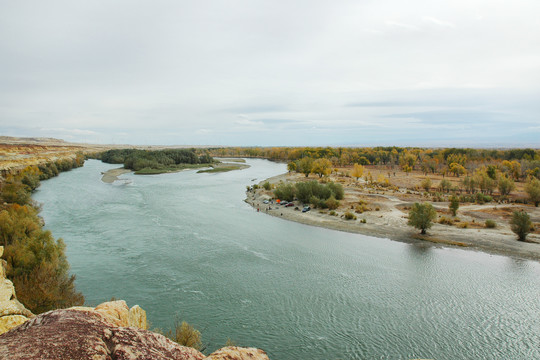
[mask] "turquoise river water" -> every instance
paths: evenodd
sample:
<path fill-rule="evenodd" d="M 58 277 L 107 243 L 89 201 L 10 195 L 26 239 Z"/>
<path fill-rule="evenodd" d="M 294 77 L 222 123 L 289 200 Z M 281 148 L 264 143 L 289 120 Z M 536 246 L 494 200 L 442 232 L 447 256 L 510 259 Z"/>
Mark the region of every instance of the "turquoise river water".
<path fill-rule="evenodd" d="M 126 300 L 130 306 L 138 304 L 146 310 L 153 327 L 169 329 L 176 319 L 187 321 L 201 331 L 209 352 L 223 346 L 229 337 L 239 345 L 263 348 L 273 360 L 302 359 L 540 359 L 540 263 L 459 249 L 429 247 L 307 226 L 258 213 L 244 202 L 246 186 L 286 171 L 285 165 L 262 160 L 248 160 L 251 168 L 227 173 L 201 174 L 192 171 L 152 176 L 122 175 L 128 181 L 109 184 L 101 182 L 101 172 L 116 167 L 91 159 L 84 166 L 42 183 L 33 199 L 43 204 L 42 217 L 53 234 L 64 239 L 72 272 L 77 276 L 77 289 L 83 292 L 89 305 L 96 305 L 113 297 Z"/>

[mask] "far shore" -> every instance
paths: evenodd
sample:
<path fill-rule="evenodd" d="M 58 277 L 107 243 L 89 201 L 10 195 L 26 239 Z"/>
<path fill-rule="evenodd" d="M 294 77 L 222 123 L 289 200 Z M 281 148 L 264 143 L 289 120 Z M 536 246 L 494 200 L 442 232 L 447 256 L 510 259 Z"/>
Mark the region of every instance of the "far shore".
<path fill-rule="evenodd" d="M 360 234 L 428 246 L 443 246 L 464 248 L 483 251 L 490 253 L 540 261 L 540 234 L 530 233 L 528 237 L 529 242 L 519 242 L 502 217 L 497 217 L 497 227 L 491 230 L 480 225 L 486 220 L 486 214 L 492 215 L 509 208 L 520 209 L 524 206 L 505 204 L 463 205 L 457 213 L 460 220 L 470 223 L 472 228 L 463 228 L 435 223 L 426 235 L 420 235 L 418 230 L 407 224 L 407 210 L 415 201 L 400 193 L 394 194 L 374 193 L 366 189 L 345 187 L 345 204 L 351 204 L 360 199 L 368 199 L 371 210 L 361 214 L 355 213 L 357 220 L 345 220 L 341 215 L 349 208 L 336 210 L 337 216 L 326 210 L 312 209 L 305 213 L 301 211 L 303 205 L 297 200 L 294 207 L 285 207 L 276 203 L 264 204 L 265 199 L 272 201 L 273 193 L 262 188 L 247 191 L 245 201 L 260 212 L 287 220 L 330 229 Z M 285 173 L 262 181 L 259 186 L 268 181 L 273 184 L 303 180 L 303 175 Z M 443 214 L 448 208 L 448 203 L 433 203 L 434 207 Z M 526 209 L 536 218 L 540 215 L 539 209 L 531 206 Z M 360 222 L 365 218 L 365 223 Z"/>

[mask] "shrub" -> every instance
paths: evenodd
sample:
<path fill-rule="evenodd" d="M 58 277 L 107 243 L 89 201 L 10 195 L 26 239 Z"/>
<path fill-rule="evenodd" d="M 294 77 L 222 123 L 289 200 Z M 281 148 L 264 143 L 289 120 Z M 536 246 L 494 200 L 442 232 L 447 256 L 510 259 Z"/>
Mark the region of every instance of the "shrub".
<path fill-rule="evenodd" d="M 263 185 L 263 188 L 266 190 L 271 190 L 272 186 L 271 186 L 270 182 L 266 181 Z"/>
<path fill-rule="evenodd" d="M 422 181 L 420 185 L 425 191 L 429 193 L 430 189 L 431 189 L 432 183 L 431 179 L 428 177 L 423 180 Z"/>
<path fill-rule="evenodd" d="M 449 207 L 450 211 L 451 211 L 453 216 L 456 216 L 458 208 L 459 208 L 459 199 L 454 195 L 453 195 L 450 200 Z"/>
<path fill-rule="evenodd" d="M 344 214 L 344 218 L 347 220 L 356 220 L 357 218 L 354 214 L 348 211 Z"/>
<path fill-rule="evenodd" d="M 477 193 L 475 197 L 475 202 L 479 204 L 482 204 L 491 202 L 493 200 L 491 196 L 487 195 L 485 195 L 482 193 Z"/>
<path fill-rule="evenodd" d="M 334 196 L 336 200 L 342 200 L 344 197 L 344 190 L 342 185 L 337 183 L 331 182 L 330 181 L 327 185 L 327 186 L 330 190 Z"/>
<path fill-rule="evenodd" d="M 445 179 L 443 179 L 439 184 L 439 189 L 444 192 L 448 192 L 451 188 L 452 186 L 451 182 Z"/>
<path fill-rule="evenodd" d="M 280 183 L 274 191 L 274 196 L 275 194 L 276 198 L 281 199 L 288 201 L 293 201 L 295 196 L 296 189 L 294 185 L 289 183 Z"/>
<path fill-rule="evenodd" d="M 332 209 L 329 213 L 329 215 L 333 216 L 337 216 L 337 213 L 333 210 Z"/>
<path fill-rule="evenodd" d="M 438 221 L 439 224 L 449 225 L 453 225 L 455 223 L 452 221 L 453 220 L 446 217 L 441 217 Z"/>
<path fill-rule="evenodd" d="M 362 218 L 360 222 L 364 224 L 368 222 L 367 221 L 364 217 L 363 220 Z"/>
<path fill-rule="evenodd" d="M 468 228 L 469 224 L 468 222 L 464 222 L 460 223 L 457 225 L 459 229 L 460 228 Z"/>
<path fill-rule="evenodd" d="M 325 204 L 328 209 L 333 210 L 337 209 L 339 206 L 340 202 L 332 195 L 329 199 L 326 200 Z"/>
<path fill-rule="evenodd" d="M 525 187 L 525 189 L 528 195 L 529 195 L 529 198 L 534 204 L 537 208 L 540 203 L 540 180 L 539 180 L 535 178 L 530 178 Z"/>
<path fill-rule="evenodd" d="M 488 228 L 496 228 L 496 222 L 490 219 L 487 219 L 485 222 L 485 227 Z"/>
<path fill-rule="evenodd" d="M 518 236 L 518 241 L 525 241 L 527 236 L 531 232 L 532 223 L 528 214 L 522 210 L 520 211 L 514 211 L 510 223 L 512 231 Z"/>
<path fill-rule="evenodd" d="M 201 333 L 188 323 L 184 321 L 180 324 L 176 321 L 174 332 L 171 329 L 165 336 L 173 341 L 181 345 L 193 348 L 199 351 L 205 350 L 203 348 L 201 337 Z"/>

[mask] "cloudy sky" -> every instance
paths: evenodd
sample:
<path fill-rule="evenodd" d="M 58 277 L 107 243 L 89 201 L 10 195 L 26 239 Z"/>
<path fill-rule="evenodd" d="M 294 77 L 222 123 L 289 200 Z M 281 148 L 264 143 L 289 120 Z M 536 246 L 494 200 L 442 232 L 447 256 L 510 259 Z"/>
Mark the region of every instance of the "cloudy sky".
<path fill-rule="evenodd" d="M 270 1 L 256 0 L 50 1 L 0 0 L 0 135 L 57 137 L 70 141 L 100 143 L 224 145 L 321 145 L 517 146 L 540 146 L 540 0 L 306 0 Z"/>

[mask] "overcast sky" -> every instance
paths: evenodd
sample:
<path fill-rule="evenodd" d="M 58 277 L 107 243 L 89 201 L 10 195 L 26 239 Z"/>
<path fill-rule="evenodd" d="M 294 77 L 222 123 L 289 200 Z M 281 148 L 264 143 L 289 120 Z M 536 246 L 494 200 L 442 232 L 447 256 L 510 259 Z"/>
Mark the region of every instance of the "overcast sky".
<path fill-rule="evenodd" d="M 344 0 L 268 1 L 256 0 L 50 1 L 0 0 L 0 135 L 57 137 L 70 141 L 97 143 L 225 145 L 322 145 L 499 146 L 540 146 L 540 0 Z"/>

